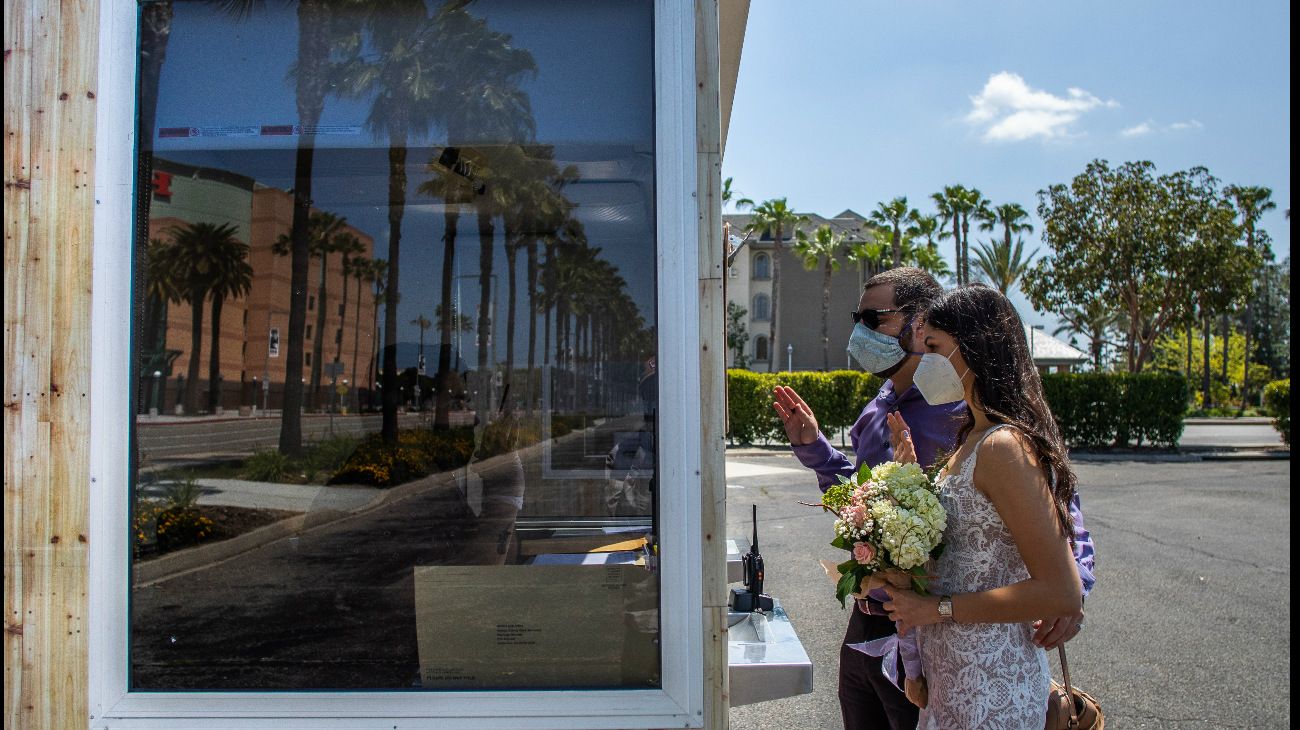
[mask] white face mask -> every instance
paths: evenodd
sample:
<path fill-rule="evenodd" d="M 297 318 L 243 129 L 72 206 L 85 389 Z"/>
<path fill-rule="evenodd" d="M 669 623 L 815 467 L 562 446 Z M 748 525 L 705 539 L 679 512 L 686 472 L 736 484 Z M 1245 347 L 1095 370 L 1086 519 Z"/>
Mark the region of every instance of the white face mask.
<path fill-rule="evenodd" d="M 848 353 L 867 371 L 874 374 L 885 372 L 904 359 L 907 355 L 906 351 L 902 348 L 898 338 L 877 332 L 858 322 L 854 327 L 847 348 Z"/>
<path fill-rule="evenodd" d="M 941 405 L 963 400 L 965 396 L 962 380 L 965 374 L 959 376 L 951 362 L 951 352 L 947 357 L 934 353 L 926 353 L 922 357 L 913 378 L 914 383 L 927 403 L 931 405 Z"/>

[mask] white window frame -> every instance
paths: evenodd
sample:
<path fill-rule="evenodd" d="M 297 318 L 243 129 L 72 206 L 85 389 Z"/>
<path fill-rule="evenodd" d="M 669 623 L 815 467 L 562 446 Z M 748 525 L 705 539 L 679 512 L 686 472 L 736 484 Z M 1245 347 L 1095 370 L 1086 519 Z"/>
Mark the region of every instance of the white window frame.
<path fill-rule="evenodd" d="M 655 0 L 655 31 L 657 284 L 659 367 L 677 387 L 659 389 L 659 475 L 662 523 L 671 527 L 661 531 L 661 690 L 413 692 L 128 692 L 129 498 L 128 418 L 134 417 L 129 398 L 135 128 L 137 9 L 135 0 L 107 0 L 101 5 L 96 156 L 91 351 L 89 714 L 92 728 L 274 728 L 280 730 L 431 728 L 562 728 L 623 729 L 704 726 L 702 574 L 699 505 L 701 463 L 697 237 L 694 3 L 689 0 Z"/>

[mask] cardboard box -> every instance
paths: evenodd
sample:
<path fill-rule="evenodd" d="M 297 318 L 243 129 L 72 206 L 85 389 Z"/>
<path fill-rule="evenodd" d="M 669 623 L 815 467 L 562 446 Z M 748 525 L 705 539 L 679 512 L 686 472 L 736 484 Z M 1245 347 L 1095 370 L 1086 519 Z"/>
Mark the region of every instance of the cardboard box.
<path fill-rule="evenodd" d="M 417 638 L 422 686 L 429 689 L 461 689 L 659 687 L 658 576 L 637 565 L 509 565 L 505 566 L 416 566 L 414 576 Z"/>

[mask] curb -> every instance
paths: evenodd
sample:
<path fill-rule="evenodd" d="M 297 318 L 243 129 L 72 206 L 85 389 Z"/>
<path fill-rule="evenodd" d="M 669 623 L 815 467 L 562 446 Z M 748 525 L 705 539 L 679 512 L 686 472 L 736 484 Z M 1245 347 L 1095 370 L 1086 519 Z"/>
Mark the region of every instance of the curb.
<path fill-rule="evenodd" d="M 1254 446 L 1241 448 L 1187 447 L 1178 452 L 1107 452 L 1071 451 L 1069 455 L 1073 462 L 1099 462 L 1130 461 L 1184 463 L 1203 461 L 1265 461 L 1290 459 L 1289 449 L 1284 450 Z M 790 454 L 789 448 L 775 448 L 770 449 L 747 447 L 726 449 L 725 457 L 748 458 L 781 456 Z"/>

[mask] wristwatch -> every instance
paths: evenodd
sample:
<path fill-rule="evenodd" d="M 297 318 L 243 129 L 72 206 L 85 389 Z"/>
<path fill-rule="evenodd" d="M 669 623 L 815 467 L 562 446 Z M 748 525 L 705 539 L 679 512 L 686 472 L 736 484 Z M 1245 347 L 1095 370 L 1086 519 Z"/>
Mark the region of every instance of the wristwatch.
<path fill-rule="evenodd" d="M 938 604 L 938 611 L 941 621 L 945 623 L 950 623 L 954 622 L 952 614 L 952 598 L 948 595 L 942 595 Z"/>

